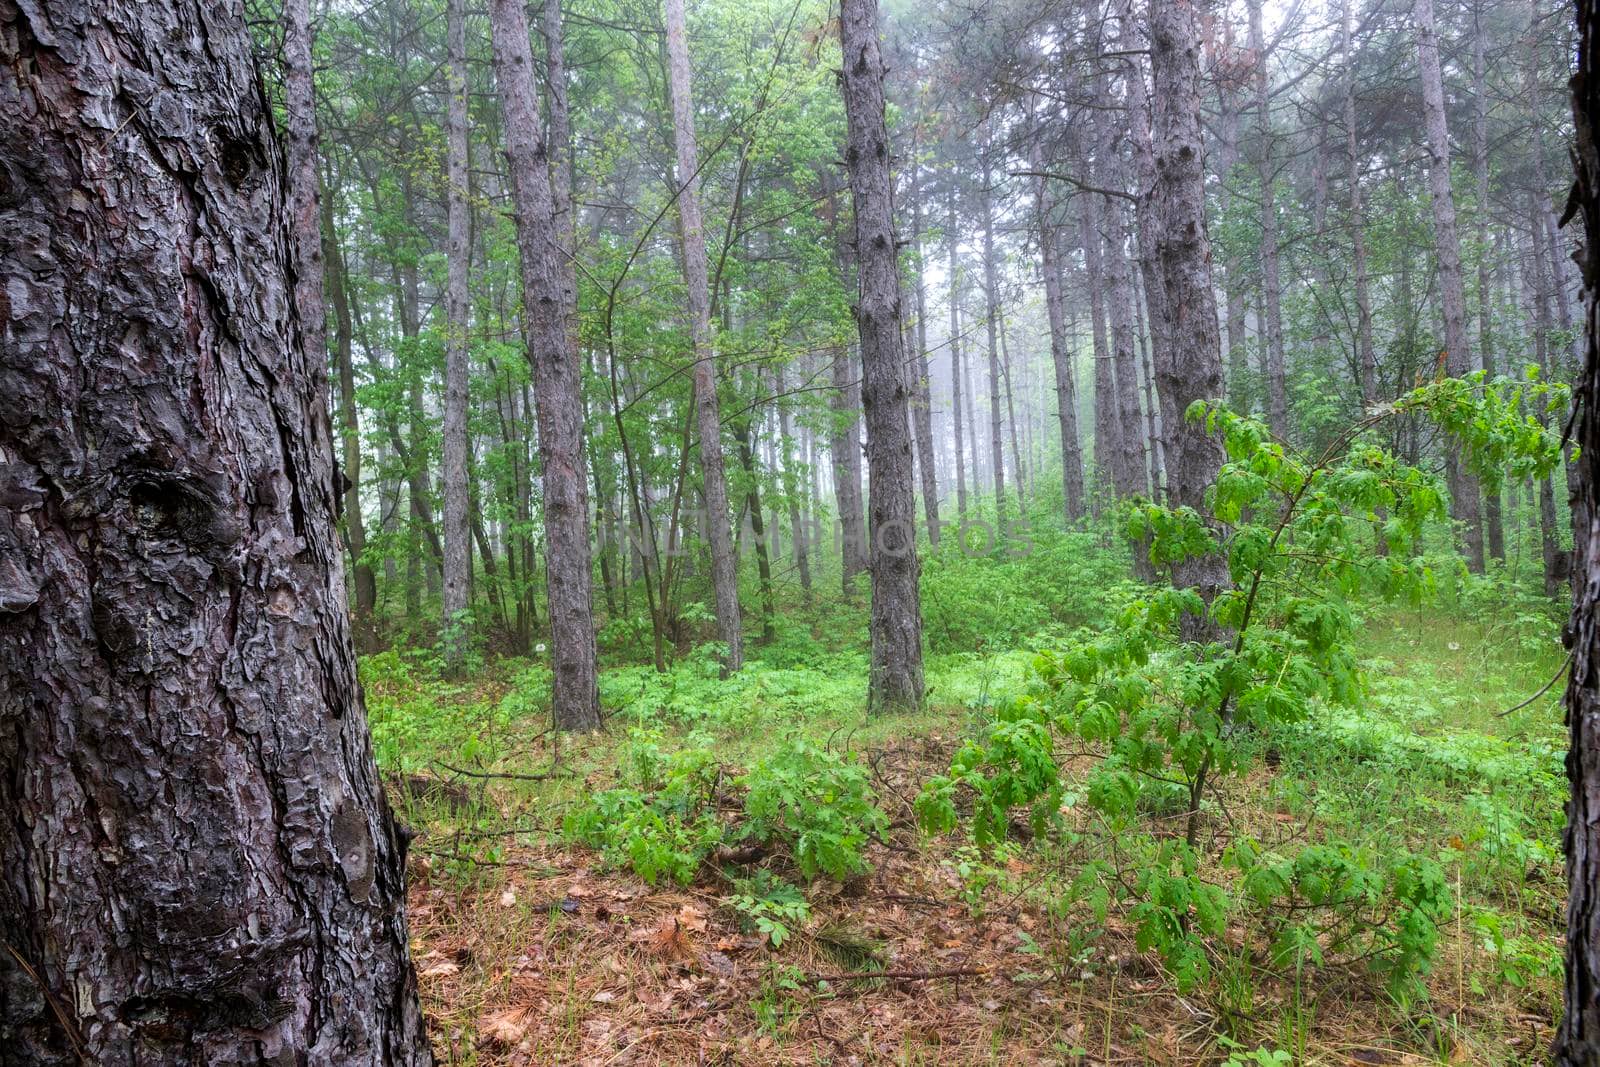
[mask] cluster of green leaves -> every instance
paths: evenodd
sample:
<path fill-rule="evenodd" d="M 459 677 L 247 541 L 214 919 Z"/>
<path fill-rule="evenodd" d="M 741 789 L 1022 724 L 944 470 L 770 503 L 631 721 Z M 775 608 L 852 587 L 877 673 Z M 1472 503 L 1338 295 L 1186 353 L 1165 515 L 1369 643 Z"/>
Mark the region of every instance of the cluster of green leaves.
<path fill-rule="evenodd" d="M 746 929 L 764 935 L 774 949 L 780 948 L 793 932 L 809 921 L 811 913 L 809 903 L 801 889 L 763 869 L 758 869 L 748 878 L 735 879 L 735 892 L 727 898 L 727 903 L 739 914 Z"/>
<path fill-rule="evenodd" d="M 593 794 L 588 801 L 565 818 L 563 828 L 568 836 L 598 851 L 609 865 L 628 867 L 652 885 L 663 876 L 688 885 L 707 855 L 724 839 L 727 830 L 711 805 L 720 769 L 706 746 L 689 745 L 665 754 L 659 734 L 635 727 L 619 758 L 622 785 Z"/>
<path fill-rule="evenodd" d="M 1036 835 L 1051 830 L 1067 806 L 1082 804 L 1137 858 L 1131 872 L 1097 861 L 1113 894 L 1131 907 L 1141 948 L 1157 950 L 1182 986 L 1206 976 L 1209 956 L 1203 940 L 1220 936 L 1233 903 L 1264 913 L 1288 909 L 1295 921 L 1268 923 L 1275 954 L 1297 953 L 1316 962 L 1335 955 L 1372 960 L 1396 988 L 1430 967 L 1449 893 L 1437 862 L 1407 855 L 1376 868 L 1338 840 L 1311 844 L 1297 856 L 1266 858 L 1241 844 L 1229 852 L 1243 892 L 1237 896 L 1202 866 L 1194 838 L 1210 779 L 1249 766 L 1263 737 L 1305 719 L 1315 705 L 1350 705 L 1363 689 L 1354 650 L 1357 594 L 1419 601 L 1434 585 L 1428 563 L 1401 553 L 1420 541 L 1424 525 L 1444 517 L 1445 492 L 1434 475 L 1396 460 L 1357 424 L 1314 458 L 1288 449 L 1253 419 L 1201 402 L 1186 413 L 1222 439 L 1227 459 L 1206 498 L 1206 513 L 1139 500 L 1124 509 L 1124 533 L 1174 579 L 1130 596 L 1102 630 L 1079 630 L 1069 641 L 1036 656 L 1034 690 L 1000 704 L 953 758 L 949 774 L 931 778 L 917 802 L 918 817 L 930 832 L 954 830 L 962 797 L 970 797 L 972 837 L 982 847 L 1005 839 L 1013 810 L 1026 809 Z M 1560 458 L 1559 445 L 1526 401 L 1555 390 L 1478 377 L 1421 386 L 1391 409 L 1435 416 L 1475 467 L 1495 464 L 1530 476 L 1548 472 Z M 1181 567 L 1203 556 L 1225 560 L 1230 583 L 1207 600 L 1176 582 Z M 1096 759 L 1078 791 L 1069 795 L 1056 757 L 1062 743 Z M 1147 814 L 1188 815 L 1186 840 L 1171 839 L 1154 827 L 1135 849 L 1140 819 Z"/>
<path fill-rule="evenodd" d="M 876 805 L 866 767 L 798 739 L 756 765 L 738 781 L 746 787 L 744 837 L 767 843 L 780 842 L 788 847 L 800 872 L 809 879 L 822 875 L 841 880 L 869 870 L 863 851 L 869 840 L 887 830 L 888 818 Z"/>
<path fill-rule="evenodd" d="M 668 754 L 658 731 L 635 727 L 619 758 L 621 783 L 615 788 L 595 793 L 564 819 L 564 831 L 573 839 L 600 852 L 608 864 L 629 867 L 651 884 L 663 876 L 687 885 L 710 854 L 723 843 L 747 842 L 784 850 L 803 877 L 845 879 L 870 869 L 863 851 L 870 840 L 887 829 L 887 817 L 878 806 L 866 770 L 860 764 L 800 740 L 786 744 L 729 783 L 746 790 L 740 819 L 732 820 L 716 801 L 723 774 L 711 737 L 695 734 Z"/>
<path fill-rule="evenodd" d="M 1402 851 L 1377 860 L 1340 842 L 1312 843 L 1288 857 L 1263 850 L 1257 842 L 1245 837 L 1231 844 L 1223 862 L 1240 872 L 1239 888 L 1262 917 L 1273 961 L 1281 967 L 1322 966 L 1330 956 L 1343 955 L 1368 960 L 1375 971 L 1387 979 L 1396 995 L 1408 991 L 1416 976 L 1429 970 L 1437 953 L 1440 926 L 1455 905 L 1443 869 L 1436 860 Z"/>

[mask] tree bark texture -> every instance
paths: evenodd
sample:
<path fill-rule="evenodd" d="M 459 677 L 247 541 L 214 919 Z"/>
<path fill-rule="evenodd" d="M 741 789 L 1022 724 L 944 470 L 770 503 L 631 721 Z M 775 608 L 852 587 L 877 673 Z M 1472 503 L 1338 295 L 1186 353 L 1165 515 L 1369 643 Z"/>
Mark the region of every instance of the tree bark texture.
<path fill-rule="evenodd" d="M 840 19 L 843 60 L 842 86 L 849 134 L 845 155 L 852 193 L 858 266 L 857 321 L 861 342 L 870 493 L 872 603 L 870 617 L 871 655 L 869 706 L 878 710 L 921 707 L 924 695 L 918 558 L 915 540 L 915 502 L 911 437 L 908 425 L 908 392 L 902 345 L 902 310 L 884 99 L 885 68 L 878 39 L 876 0 L 842 0 Z"/>
<path fill-rule="evenodd" d="M 442 450 L 443 504 L 443 562 L 442 629 L 446 668 L 454 673 L 460 671 L 466 651 L 470 556 L 469 546 L 468 395 L 469 378 L 468 321 L 468 283 L 469 261 L 467 85 L 464 0 L 446 0 L 446 123 L 447 277 L 444 299 L 446 319 Z"/>
<path fill-rule="evenodd" d="M 1204 494 L 1216 479 L 1224 458 L 1221 442 L 1198 421 L 1185 417 L 1195 400 L 1220 400 L 1223 387 L 1220 338 L 1212 278 L 1210 241 L 1206 226 L 1197 15 L 1193 0 L 1152 0 L 1149 11 L 1152 79 L 1152 123 L 1156 182 L 1151 192 L 1160 259 L 1171 318 L 1173 344 L 1164 355 L 1158 351 L 1155 373 L 1162 409 L 1179 413 L 1168 431 L 1167 475 L 1172 505 L 1190 507 L 1204 515 Z M 1197 589 L 1208 603 L 1228 582 L 1228 569 L 1220 555 L 1192 557 L 1176 567 L 1175 578 L 1180 585 Z M 1190 637 L 1207 636 L 1199 620 L 1188 618 L 1183 626 Z"/>
<path fill-rule="evenodd" d="M 576 313 L 576 299 L 551 184 L 547 141 L 539 115 L 526 16 L 521 0 L 492 0 L 490 8 L 496 76 L 503 109 L 523 288 L 523 313 L 531 368 L 542 482 L 548 605 L 552 662 L 552 708 L 556 724 L 563 729 L 590 730 L 600 726 L 586 473 L 583 452 L 583 407 L 579 355 L 572 321 Z"/>
<path fill-rule="evenodd" d="M 710 315 L 710 295 L 704 227 L 699 196 L 698 152 L 683 0 L 664 0 L 670 91 L 679 188 L 678 203 L 692 338 L 695 351 L 694 378 L 695 400 L 716 614 L 719 637 L 728 649 L 723 665 L 728 672 L 738 672 L 743 663 L 742 628 L 721 430 L 720 408 L 717 391 L 715 343 Z"/>
<path fill-rule="evenodd" d="M 1584 242 L 1579 254 L 1584 290 L 1584 362 L 1575 386 L 1577 463 L 1575 573 L 1578 583 L 1567 635 L 1573 656 L 1565 700 L 1570 739 L 1566 765 L 1570 786 L 1564 842 L 1569 886 L 1567 917 L 1564 1011 L 1552 1055 L 1560 1067 L 1593 1067 L 1600 1062 L 1600 0 L 1577 0 L 1578 71 L 1572 82 L 1577 179 L 1570 203 L 1583 220 Z"/>
<path fill-rule="evenodd" d="M 922 222 L 920 173 L 914 145 L 910 182 L 913 213 L 912 249 L 915 273 L 914 282 L 917 321 L 915 330 L 916 356 L 914 365 L 915 383 L 913 415 L 917 452 L 921 460 L 919 473 L 923 499 L 923 507 L 930 546 L 937 549 L 940 537 L 936 454 L 933 442 L 931 381 L 927 351 L 927 306 L 922 247 Z"/>
<path fill-rule="evenodd" d="M 405 841 L 382 795 L 357 679 L 335 523 L 336 501 L 321 348 L 311 349 L 295 293 L 299 216 L 239 5 L 180 0 L 0 4 L 0 264 L 7 282 L 0 318 L 0 812 L 0 1062 L 36 1064 L 430 1064 L 403 911 Z"/>
<path fill-rule="evenodd" d="M 1082 454 L 1077 419 L 1077 401 L 1073 355 L 1066 329 L 1062 271 L 1057 232 L 1045 180 L 1042 176 L 1034 176 L 1035 211 L 1041 252 L 1041 270 L 1045 292 L 1062 455 L 1062 480 L 1065 516 L 1069 523 L 1084 517 Z M 1043 172 L 1042 150 L 1036 139 L 1032 160 L 1034 171 Z"/>
<path fill-rule="evenodd" d="M 1415 0 L 1414 7 L 1429 165 L 1429 184 L 1446 351 L 1445 366 L 1450 376 L 1463 376 L 1474 369 L 1467 340 L 1465 300 L 1456 215 L 1450 178 L 1450 152 L 1437 33 L 1432 0 Z M 1484 572 L 1485 558 L 1478 485 L 1454 449 L 1446 449 L 1445 457 L 1452 516 L 1462 525 L 1468 565 L 1476 573 Z"/>
<path fill-rule="evenodd" d="M 990 456 L 997 517 L 1003 529 L 1005 522 L 1006 500 L 1004 465 L 1004 441 L 1002 433 L 1000 352 L 997 337 L 1000 316 L 993 233 L 993 213 L 990 188 L 992 173 L 990 158 L 991 145 L 983 147 L 980 200 L 983 227 L 984 281 L 988 366 L 990 421 Z"/>
<path fill-rule="evenodd" d="M 1260 214 L 1261 233 L 1260 248 L 1264 338 L 1263 358 L 1268 390 L 1268 422 L 1273 433 L 1281 440 L 1288 440 L 1288 413 L 1285 354 L 1280 301 L 1282 291 L 1274 188 L 1275 174 L 1266 51 L 1263 35 L 1261 0 L 1248 0 L 1248 40 L 1257 65 L 1254 74 L 1255 105 L 1258 139 L 1257 168 L 1261 199 Z"/>

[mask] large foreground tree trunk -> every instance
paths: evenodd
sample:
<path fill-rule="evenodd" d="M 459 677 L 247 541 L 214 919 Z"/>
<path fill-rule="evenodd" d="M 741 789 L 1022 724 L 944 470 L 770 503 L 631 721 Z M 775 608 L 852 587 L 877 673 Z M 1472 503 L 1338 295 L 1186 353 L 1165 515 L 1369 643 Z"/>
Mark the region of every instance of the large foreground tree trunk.
<path fill-rule="evenodd" d="M 577 338 L 571 324 L 576 312 L 576 297 L 550 177 L 548 143 L 538 113 L 526 16 L 522 0 L 492 0 L 491 15 L 496 75 L 503 106 L 523 284 L 524 316 L 533 381 L 542 481 L 552 661 L 552 706 L 556 724 L 563 729 L 590 730 L 600 725 L 592 593 L 592 561 L 588 530 L 588 494 L 583 451 L 583 407 Z"/>
<path fill-rule="evenodd" d="M 921 706 L 924 694 L 918 559 L 915 541 L 915 503 L 906 370 L 903 357 L 897 244 L 894 233 L 889 151 L 884 105 L 884 64 L 878 40 L 876 0 L 842 0 L 840 21 L 843 56 L 843 90 L 848 126 L 846 158 L 853 198 L 859 289 L 856 317 L 860 334 L 870 490 L 871 555 L 871 670 L 869 707 L 886 709 Z"/>
<path fill-rule="evenodd" d="M 33 1064 L 429 1064 L 403 910 L 404 839 L 382 797 L 357 680 L 336 533 L 331 434 L 321 394 L 321 351 L 313 362 L 291 288 L 291 227 L 282 162 L 239 5 L 183 0 L 0 5 L 0 271 L 8 279 L 0 330 L 0 825 L 0 1061 Z"/>
<path fill-rule="evenodd" d="M 1570 787 L 1564 843 L 1569 883 L 1566 953 L 1565 1009 L 1555 1042 L 1554 1059 L 1564 1067 L 1593 1067 L 1600 1062 L 1600 38 L 1600 0 L 1578 0 L 1579 66 L 1573 85 L 1577 175 L 1572 201 L 1583 217 L 1585 241 L 1581 254 L 1585 306 L 1584 365 L 1576 388 L 1578 464 L 1575 506 L 1577 591 L 1569 629 L 1574 657 L 1565 698 L 1571 743 L 1566 763 Z"/>

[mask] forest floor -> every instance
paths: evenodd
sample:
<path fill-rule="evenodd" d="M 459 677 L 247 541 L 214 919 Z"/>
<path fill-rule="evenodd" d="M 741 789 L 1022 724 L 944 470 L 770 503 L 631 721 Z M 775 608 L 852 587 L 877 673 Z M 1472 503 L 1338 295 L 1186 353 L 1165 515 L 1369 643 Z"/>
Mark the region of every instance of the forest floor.
<path fill-rule="evenodd" d="M 467 683 L 441 682 L 426 654 L 383 653 L 363 663 L 375 738 L 403 819 L 420 831 L 411 852 L 410 924 L 424 1002 L 441 1062 L 456 1064 L 918 1064 L 931 1063 L 1316 1064 L 1521 1063 L 1541 1061 L 1558 1012 L 1563 893 L 1559 848 L 1562 734 L 1556 687 L 1538 701 L 1502 716 L 1556 673 L 1563 659 L 1548 614 L 1506 611 L 1467 624 L 1437 611 L 1380 610 L 1366 621 L 1360 651 L 1368 688 L 1360 708 L 1323 711 L 1274 743 L 1270 758 L 1219 785 L 1220 809 L 1208 815 L 1207 851 L 1215 856 L 1241 835 L 1272 844 L 1330 834 L 1380 851 L 1401 842 L 1439 857 L 1457 901 L 1422 990 L 1397 997 L 1358 964 L 1273 967 L 1248 919 L 1233 914 L 1204 981 L 1183 991 L 1117 904 L 1097 910 L 1059 892 L 1091 856 L 1116 856 L 1118 839 L 1095 833 L 1088 814 L 1063 806 L 1064 832 L 990 852 L 918 830 L 911 802 L 1001 693 L 1027 685 L 1031 654 L 1023 649 L 933 656 L 930 709 L 921 715 L 862 719 L 862 663 L 848 653 L 802 665 L 783 653 L 789 628 L 821 641 L 829 621 L 792 616 L 773 653 L 728 682 L 693 656 L 664 678 L 638 665 L 608 669 L 601 688 L 613 715 L 607 732 L 578 741 L 545 732 L 537 704 L 547 674 L 528 660 L 491 661 Z M 809 884 L 806 911 L 779 927 L 779 946 L 734 899 L 749 890 L 750 862 L 794 874 L 789 857 L 725 847 L 684 886 L 662 876 L 654 885 L 573 842 L 561 818 L 619 780 L 618 763 L 641 738 L 664 752 L 682 746 L 715 753 L 718 804 L 737 810 L 738 774 L 794 736 L 859 754 L 889 828 L 866 848 L 870 874 Z M 1065 779 L 1081 768 L 1064 754 Z"/>

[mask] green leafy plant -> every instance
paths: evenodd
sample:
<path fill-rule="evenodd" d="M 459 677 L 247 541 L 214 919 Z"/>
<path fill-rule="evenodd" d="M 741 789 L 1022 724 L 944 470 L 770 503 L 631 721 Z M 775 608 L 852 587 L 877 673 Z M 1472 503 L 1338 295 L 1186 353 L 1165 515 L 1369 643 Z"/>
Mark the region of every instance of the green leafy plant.
<path fill-rule="evenodd" d="M 863 851 L 868 841 L 887 830 L 888 818 L 877 806 L 865 767 L 803 741 L 795 741 L 754 766 L 738 782 L 747 788 L 744 809 L 746 820 L 741 833 L 746 838 L 768 843 L 781 842 L 789 849 L 798 868 L 807 879 L 823 875 L 842 880 L 869 870 Z"/>

